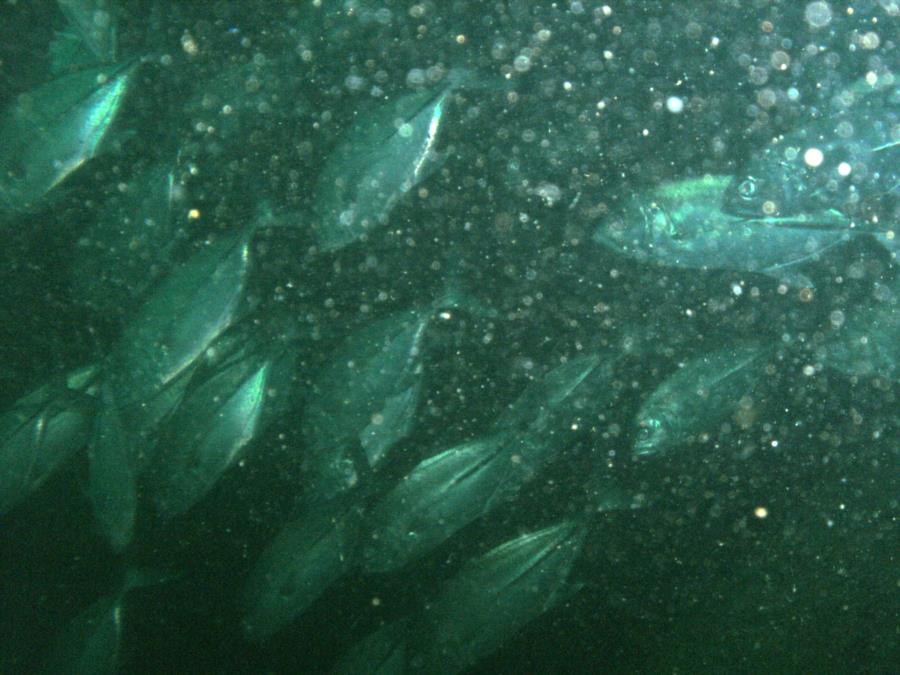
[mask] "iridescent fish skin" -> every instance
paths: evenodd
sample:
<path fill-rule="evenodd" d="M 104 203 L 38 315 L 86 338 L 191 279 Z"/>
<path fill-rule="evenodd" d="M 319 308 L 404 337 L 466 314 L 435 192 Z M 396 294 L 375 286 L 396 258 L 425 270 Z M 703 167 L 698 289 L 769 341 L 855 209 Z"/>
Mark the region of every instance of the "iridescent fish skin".
<path fill-rule="evenodd" d="M 87 443 L 97 410 L 97 402 L 93 396 L 98 366 L 89 366 L 70 373 L 65 382 L 48 383 L 20 399 L 9 409 L 0 414 L 0 514 L 8 511 L 35 491 L 63 464 Z"/>
<path fill-rule="evenodd" d="M 78 169 L 105 150 L 111 133 L 139 64 L 132 63 L 125 66 L 92 68 L 59 78 L 19 96 L 14 103 L 0 114 L 0 220 L 6 220 L 39 207 Z"/>
<path fill-rule="evenodd" d="M 635 195 L 628 199 L 621 214 L 609 217 L 595 233 L 594 240 L 617 252 L 639 260 L 671 267 L 704 270 L 728 270 L 763 273 L 781 281 L 794 281 L 811 284 L 796 268 L 817 259 L 824 253 L 848 240 L 855 233 L 842 227 L 826 225 L 812 217 L 797 217 L 790 223 L 774 218 L 749 219 L 725 213 L 721 207 L 722 196 L 731 179 L 727 176 L 709 176 L 672 182 Z M 893 242 L 881 237 L 880 242 L 887 246 Z"/>
<path fill-rule="evenodd" d="M 442 157 L 435 151 L 441 131 L 446 124 L 447 108 L 451 95 L 465 75 L 461 72 L 452 71 L 437 89 L 403 95 L 359 120 L 346 134 L 327 160 L 317 183 L 313 214 L 314 232 L 320 248 L 325 251 L 338 250 L 360 239 L 386 222 L 395 204 L 408 192 L 427 178 L 440 165 Z"/>
<path fill-rule="evenodd" d="M 245 455 L 249 447 L 265 430 L 273 419 L 285 410 L 290 396 L 297 350 L 291 333 L 272 335 L 249 319 L 209 346 L 205 363 L 200 364 L 191 377 L 182 400 L 160 427 L 154 466 L 148 472 L 149 490 L 163 518 L 170 518 L 184 513 L 205 496 L 224 473 Z"/>

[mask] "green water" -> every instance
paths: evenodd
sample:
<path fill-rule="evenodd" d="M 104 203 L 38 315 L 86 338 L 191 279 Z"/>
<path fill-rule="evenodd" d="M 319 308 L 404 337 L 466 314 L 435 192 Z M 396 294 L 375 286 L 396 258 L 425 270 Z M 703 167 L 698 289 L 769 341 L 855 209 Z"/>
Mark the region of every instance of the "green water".
<path fill-rule="evenodd" d="M 897 70 L 900 10 L 893 0 L 838 2 L 465 1 L 184 2 L 149 0 L 99 4 L 117 20 L 119 58 L 144 58 L 106 150 L 72 174 L 56 193 L 0 224 L 0 408 L 84 363 L 103 362 L 153 289 L 198 250 L 271 214 L 281 227 L 262 227 L 254 238 L 251 295 L 255 320 L 266 327 L 287 320 L 299 338 L 291 403 L 188 513 L 166 521 L 154 512 L 147 480 L 138 480 L 139 511 L 131 544 L 116 555 L 99 532 L 87 497 L 88 459 L 81 449 L 37 491 L 0 518 L 0 673 L 34 672 L 44 663 L 57 635 L 92 602 L 117 593 L 128 568 L 172 571 L 169 582 L 135 589 L 124 602 L 121 673 L 327 673 L 341 655 L 380 626 L 420 613 L 465 563 L 524 532 L 577 517 L 587 532 L 569 577 L 571 593 L 474 667 L 472 672 L 753 673 L 891 673 L 900 661 L 897 364 L 855 377 L 829 368 L 824 346 L 837 313 L 849 318 L 898 275 L 888 252 L 863 235 L 830 250 L 803 270 L 816 287 L 810 292 L 749 271 L 682 269 L 622 255 L 592 240 L 598 226 L 631 196 L 668 181 L 734 173 L 773 138 L 828 115 L 834 96 L 870 73 Z M 435 320 L 422 342 L 420 398 L 412 422 L 372 480 L 363 511 L 426 457 L 484 436 L 527 386 L 566 359 L 592 353 L 609 366 L 608 386 L 562 410 L 577 417 L 570 440 L 522 489 L 402 571 L 379 575 L 350 569 L 285 629 L 258 643 L 242 637 L 240 592 L 260 552 L 317 491 L 306 456 L 305 410 L 346 341 L 384 318 L 430 305 L 451 286 L 464 289 L 468 302 Z M 466 70 L 466 81 L 449 95 L 433 165 L 364 237 L 336 251 L 316 252 L 316 184 L 348 130 L 410 92 L 428 90 L 454 69 Z M 693 358 L 750 342 L 773 349 L 761 385 L 691 442 L 660 456 L 634 457 L 638 410 L 659 385 Z M 67 23 L 55 2 L 6 1 L 0 7 L 0 105 L 5 109 L 51 77 L 50 41 Z M 134 213 L 158 219 L 159 201 L 128 200 L 149 188 L 160 164 L 172 169 L 176 192 L 165 237 L 134 226 Z M 597 470 L 642 499 L 643 508 L 599 512 L 586 487 Z M 361 147 L 346 175 L 359 175 L 384 157 Z"/>

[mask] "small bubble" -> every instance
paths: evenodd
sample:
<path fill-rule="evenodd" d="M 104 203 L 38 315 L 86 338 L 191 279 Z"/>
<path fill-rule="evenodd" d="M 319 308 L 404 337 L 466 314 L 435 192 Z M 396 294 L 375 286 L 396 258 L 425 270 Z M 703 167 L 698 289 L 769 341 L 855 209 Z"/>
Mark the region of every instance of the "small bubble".
<path fill-rule="evenodd" d="M 832 21 L 832 11 L 830 6 L 827 2 L 821 1 L 816 1 L 808 4 L 805 9 L 805 19 L 811 28 L 818 29 L 825 27 Z"/>
<path fill-rule="evenodd" d="M 528 71 L 531 67 L 531 60 L 529 56 L 523 54 L 518 56 L 514 60 L 513 65 L 514 69 L 518 72 L 524 72 Z"/>
<path fill-rule="evenodd" d="M 406 82 L 407 86 L 415 88 L 425 85 L 427 77 L 425 70 L 420 68 L 414 68 L 407 73 Z"/>
<path fill-rule="evenodd" d="M 837 170 L 838 174 L 843 177 L 850 175 L 852 168 L 850 164 L 846 162 L 842 162 L 838 165 Z"/>
<path fill-rule="evenodd" d="M 806 150 L 804 154 L 804 160 L 807 165 L 813 168 L 820 166 L 824 160 L 824 155 L 820 149 L 814 147 Z"/>
<path fill-rule="evenodd" d="M 838 328 L 843 325 L 845 319 L 845 315 L 843 311 L 839 310 L 833 310 L 829 316 L 829 320 L 831 324 L 834 328 Z"/>
<path fill-rule="evenodd" d="M 670 96 L 666 101 L 666 106 L 669 112 L 676 114 L 681 113 L 684 108 L 684 101 L 680 97 L 674 96 Z"/>

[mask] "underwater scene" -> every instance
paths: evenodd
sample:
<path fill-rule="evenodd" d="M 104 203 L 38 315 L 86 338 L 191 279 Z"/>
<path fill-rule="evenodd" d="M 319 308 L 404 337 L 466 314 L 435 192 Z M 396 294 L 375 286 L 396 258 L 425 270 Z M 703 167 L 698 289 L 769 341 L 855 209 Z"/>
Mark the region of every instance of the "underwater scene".
<path fill-rule="evenodd" d="M 0 0 L 0 674 L 523 673 L 896 673 L 900 667 L 900 14 L 899 0 L 197 0 Z"/>

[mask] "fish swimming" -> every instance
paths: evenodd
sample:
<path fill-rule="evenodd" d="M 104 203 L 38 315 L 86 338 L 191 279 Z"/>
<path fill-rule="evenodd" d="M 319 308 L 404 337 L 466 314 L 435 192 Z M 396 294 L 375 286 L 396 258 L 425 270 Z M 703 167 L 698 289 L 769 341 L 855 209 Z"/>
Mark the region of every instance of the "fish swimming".
<path fill-rule="evenodd" d="M 622 213 L 609 217 L 594 234 L 595 241 L 620 253 L 644 262 L 654 261 L 663 266 L 702 270 L 729 270 L 760 273 L 793 285 L 812 286 L 811 282 L 799 268 L 861 233 L 839 227 L 828 227 L 812 216 L 798 216 L 790 224 L 776 218 L 747 218 L 723 212 L 721 205 L 723 194 L 732 179 L 727 176 L 707 175 L 702 177 L 670 182 L 634 195 L 627 200 Z M 892 250 L 897 240 L 890 232 L 873 235 L 887 250 Z"/>

